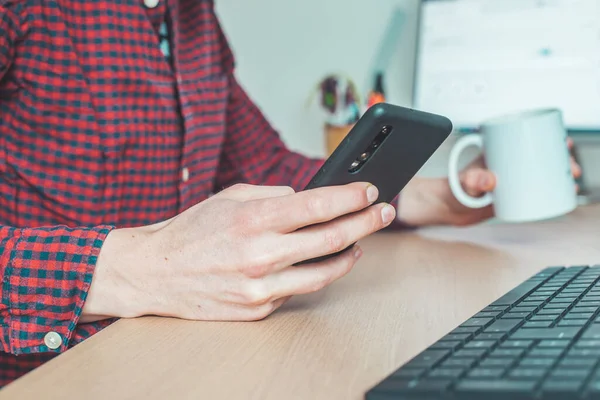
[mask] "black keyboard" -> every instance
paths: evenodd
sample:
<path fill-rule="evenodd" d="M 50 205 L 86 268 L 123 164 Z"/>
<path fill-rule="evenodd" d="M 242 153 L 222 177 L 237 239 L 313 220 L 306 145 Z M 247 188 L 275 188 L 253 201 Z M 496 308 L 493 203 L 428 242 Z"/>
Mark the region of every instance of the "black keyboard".
<path fill-rule="evenodd" d="M 445 399 L 600 399 L 600 267 L 549 267 L 525 281 L 453 330 L 369 390 L 366 394 L 367 400 L 394 399 L 418 399 L 422 400 Z"/>

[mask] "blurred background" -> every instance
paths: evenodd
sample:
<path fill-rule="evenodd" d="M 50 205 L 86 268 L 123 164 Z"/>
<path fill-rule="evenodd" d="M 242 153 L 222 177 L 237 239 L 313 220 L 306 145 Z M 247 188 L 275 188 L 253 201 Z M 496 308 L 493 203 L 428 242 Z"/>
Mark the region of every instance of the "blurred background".
<path fill-rule="evenodd" d="M 301 2 L 270 0 L 216 0 L 217 11 L 237 59 L 237 74 L 242 84 L 291 148 L 307 155 L 325 157 L 328 153 L 325 137 L 329 118 L 321 102 L 323 93 L 319 86 L 325 78 L 334 75 L 354 88 L 363 107 L 376 88 L 377 76 L 381 72 L 385 101 L 443 114 L 453 119 L 456 131 L 419 174 L 429 176 L 447 175 L 447 154 L 457 136 L 475 129 L 483 119 L 522 109 L 548 106 L 561 108 L 565 117 L 565 123 L 576 144 L 576 154 L 585 172 L 581 182 L 585 191 L 594 192 L 600 187 L 600 0 L 305 0 Z"/>

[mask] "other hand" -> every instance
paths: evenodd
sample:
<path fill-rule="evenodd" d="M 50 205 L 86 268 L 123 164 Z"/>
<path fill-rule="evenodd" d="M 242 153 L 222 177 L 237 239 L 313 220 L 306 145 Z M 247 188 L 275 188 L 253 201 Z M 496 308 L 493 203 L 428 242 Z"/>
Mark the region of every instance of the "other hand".
<path fill-rule="evenodd" d="M 421 178 L 415 178 L 405 188 L 399 198 L 398 218 L 404 222 L 414 226 L 437 225 L 448 225 L 463 226 L 482 222 L 494 216 L 493 205 L 477 209 L 466 207 L 456 199 L 450 188 L 447 178 L 437 178 L 433 179 Z M 460 179 L 465 190 L 469 195 L 477 197 L 494 190 L 496 183 L 496 178 L 492 171 L 486 169 L 484 158 L 479 158 L 473 162 L 461 172 Z M 575 178 L 581 177 L 582 169 L 571 156 L 571 169 Z M 568 145 L 570 149 L 573 144 L 572 139 L 568 138 Z"/>
<path fill-rule="evenodd" d="M 294 266 L 297 262 L 339 252 L 363 238 L 389 225 L 395 217 L 395 209 L 388 204 L 371 205 L 378 196 L 377 188 L 367 183 L 354 183 L 349 185 L 322 188 L 296 193 L 291 188 L 236 185 L 217 194 L 169 220 L 149 227 L 117 230 L 110 233 L 102 248 L 87 301 L 83 310 L 84 320 L 90 321 L 108 316 L 129 317 L 152 314 L 198 320 L 257 320 L 268 316 L 292 296 L 320 290 L 348 273 L 362 254 L 358 245 L 330 259 L 316 263 Z"/>

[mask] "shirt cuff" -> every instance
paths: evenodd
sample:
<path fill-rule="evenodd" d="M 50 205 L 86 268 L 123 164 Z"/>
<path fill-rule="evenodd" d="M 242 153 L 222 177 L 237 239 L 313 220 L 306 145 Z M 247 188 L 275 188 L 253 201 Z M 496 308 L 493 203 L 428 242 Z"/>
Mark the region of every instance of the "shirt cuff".
<path fill-rule="evenodd" d="M 104 240 L 113 227 L 105 226 L 72 229 L 60 226 L 58 227 L 31 229 L 14 229 L 2 253 L 5 263 L 2 291 L 2 307 L 0 311 L 3 321 L 1 341 L 2 350 L 16 355 L 20 354 L 65 351 L 71 344 L 72 340 L 79 341 L 101 329 L 109 321 L 78 327 L 78 323 L 92 279 L 96 263 Z"/>

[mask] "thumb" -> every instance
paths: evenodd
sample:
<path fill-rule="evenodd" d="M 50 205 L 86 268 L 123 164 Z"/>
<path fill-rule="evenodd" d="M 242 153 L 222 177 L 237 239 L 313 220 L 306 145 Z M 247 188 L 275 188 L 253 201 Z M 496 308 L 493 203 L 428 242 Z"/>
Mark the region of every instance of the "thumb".
<path fill-rule="evenodd" d="M 480 196 L 488 192 L 493 190 L 496 184 L 496 179 L 494 174 L 489 170 L 481 168 L 471 168 L 464 171 L 461 176 L 461 182 L 464 189 L 469 195 L 476 197 Z"/>

